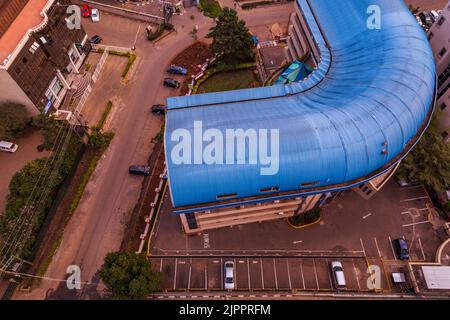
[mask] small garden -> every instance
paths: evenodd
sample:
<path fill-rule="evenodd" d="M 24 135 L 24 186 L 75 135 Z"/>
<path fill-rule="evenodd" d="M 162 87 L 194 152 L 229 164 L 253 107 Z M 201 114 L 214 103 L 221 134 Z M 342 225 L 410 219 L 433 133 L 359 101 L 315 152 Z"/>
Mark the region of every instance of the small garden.
<path fill-rule="evenodd" d="M 254 72 L 253 66 L 254 65 L 250 64 L 250 68 L 246 68 L 241 70 L 238 69 L 233 71 L 225 71 L 216 73 L 209 77 L 203 82 L 198 86 L 198 90 L 193 93 L 201 93 L 216 92 L 250 88 L 259 86 L 259 82 L 258 82 Z"/>
<path fill-rule="evenodd" d="M 200 0 L 199 7 L 205 16 L 212 18 L 215 18 L 219 16 L 222 11 L 222 9 L 218 1 L 214 0 Z"/>
<path fill-rule="evenodd" d="M 293 226 L 298 228 L 313 224 L 319 222 L 321 218 L 321 209 L 319 208 L 314 208 L 304 213 L 296 215 L 292 217 L 288 218 L 288 223 Z"/>

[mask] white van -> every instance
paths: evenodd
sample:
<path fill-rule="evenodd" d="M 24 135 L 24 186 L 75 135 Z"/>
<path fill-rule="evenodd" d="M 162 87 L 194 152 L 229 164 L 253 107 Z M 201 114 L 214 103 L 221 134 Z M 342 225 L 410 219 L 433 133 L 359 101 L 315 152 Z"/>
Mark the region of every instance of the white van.
<path fill-rule="evenodd" d="M 346 284 L 344 272 L 341 262 L 337 261 L 333 261 L 332 263 L 331 261 L 331 270 L 333 275 L 334 285 L 336 289 L 344 289 L 346 288 Z"/>
<path fill-rule="evenodd" d="M 13 153 L 18 149 L 18 145 L 15 144 L 10 142 L 4 141 L 0 141 L 0 151 L 3 151 Z"/>

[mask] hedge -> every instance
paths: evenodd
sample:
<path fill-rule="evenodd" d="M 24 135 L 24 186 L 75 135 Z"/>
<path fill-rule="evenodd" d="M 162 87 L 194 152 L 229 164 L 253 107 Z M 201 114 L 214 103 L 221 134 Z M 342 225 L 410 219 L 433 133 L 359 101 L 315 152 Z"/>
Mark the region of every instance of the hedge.
<path fill-rule="evenodd" d="M 265 0 L 263 1 L 254 2 L 246 3 L 242 4 L 241 7 L 242 9 L 247 10 L 260 6 L 269 5 L 275 3 L 272 1 Z"/>

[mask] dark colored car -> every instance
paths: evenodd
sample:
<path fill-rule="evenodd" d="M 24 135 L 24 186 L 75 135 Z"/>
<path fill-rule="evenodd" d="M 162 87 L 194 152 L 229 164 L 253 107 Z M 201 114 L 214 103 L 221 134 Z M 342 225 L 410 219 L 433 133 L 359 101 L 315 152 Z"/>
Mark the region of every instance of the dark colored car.
<path fill-rule="evenodd" d="M 187 69 L 183 67 L 174 65 L 171 65 L 167 71 L 169 73 L 175 74 L 186 75 L 187 73 Z"/>
<path fill-rule="evenodd" d="M 83 17 L 88 18 L 89 18 L 91 14 L 91 10 L 89 5 L 88 4 L 84 4 L 81 9 L 81 13 Z"/>
<path fill-rule="evenodd" d="M 129 168 L 129 172 L 130 174 L 141 175 L 149 175 L 150 173 L 150 167 L 148 166 L 144 166 L 140 165 L 142 166 L 130 166 Z"/>
<path fill-rule="evenodd" d="M 102 38 L 100 36 L 96 35 L 95 35 L 89 39 L 89 42 L 92 44 L 98 44 L 102 42 Z"/>
<path fill-rule="evenodd" d="M 165 78 L 163 84 L 168 87 L 177 88 L 181 87 L 180 86 L 180 83 L 176 80 L 171 78 Z"/>
<path fill-rule="evenodd" d="M 152 113 L 154 113 L 160 115 L 164 115 L 166 110 L 166 107 L 164 105 L 160 104 L 156 104 L 152 106 Z"/>
<path fill-rule="evenodd" d="M 420 18 L 422 22 L 425 27 L 429 28 L 431 27 L 433 23 L 433 19 L 431 13 L 427 12 L 428 11 L 424 11 L 420 13 L 419 13 L 418 17 Z"/>
<path fill-rule="evenodd" d="M 407 241 L 401 238 L 397 239 L 394 239 L 393 241 L 395 249 L 399 259 L 402 260 L 408 260 L 409 258 L 409 251 Z"/>

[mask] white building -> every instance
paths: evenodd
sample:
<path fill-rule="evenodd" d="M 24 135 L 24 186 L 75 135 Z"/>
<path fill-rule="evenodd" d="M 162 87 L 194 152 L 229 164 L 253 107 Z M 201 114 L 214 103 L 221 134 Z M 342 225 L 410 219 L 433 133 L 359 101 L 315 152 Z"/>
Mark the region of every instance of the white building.
<path fill-rule="evenodd" d="M 442 126 L 443 136 L 450 143 L 450 1 L 443 10 L 436 21 L 428 32 L 428 38 L 434 53 L 436 63 L 438 78 L 438 98 L 436 106 L 436 111 Z"/>

